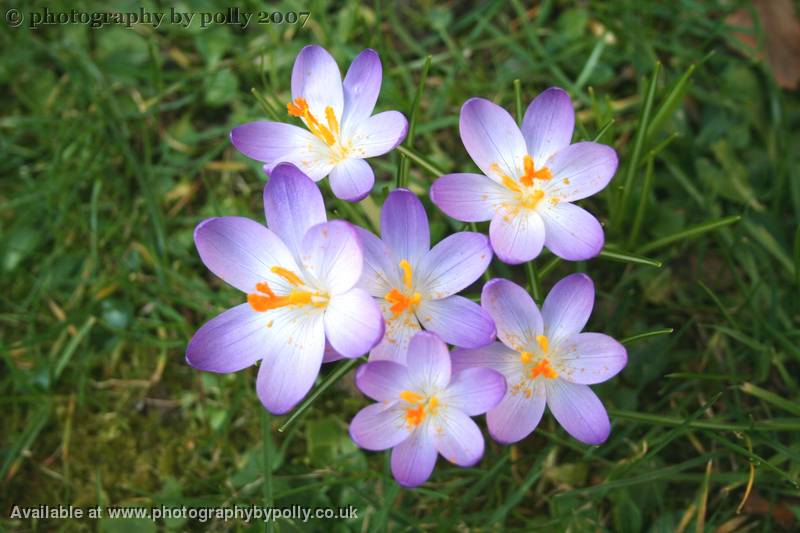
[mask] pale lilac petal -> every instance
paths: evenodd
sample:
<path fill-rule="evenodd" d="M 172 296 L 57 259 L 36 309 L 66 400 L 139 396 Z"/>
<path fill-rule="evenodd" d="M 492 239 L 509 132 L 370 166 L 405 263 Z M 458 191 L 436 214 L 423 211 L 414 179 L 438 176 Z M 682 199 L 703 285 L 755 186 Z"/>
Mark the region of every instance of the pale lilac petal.
<path fill-rule="evenodd" d="M 500 342 L 494 342 L 489 345 L 473 349 L 457 348 L 451 352 L 452 369 L 453 373 L 460 372 L 468 368 L 488 368 L 496 370 L 504 375 L 509 376 L 515 371 L 519 369 L 519 353 L 509 348 Z"/>
<path fill-rule="evenodd" d="M 280 164 L 274 168 L 264 189 L 263 200 L 268 228 L 278 235 L 298 259 L 303 237 L 312 226 L 327 221 L 324 202 L 320 190 L 314 182 L 294 165 L 290 164 Z"/>
<path fill-rule="evenodd" d="M 274 233 L 258 222 L 242 217 L 223 217 L 204 220 L 196 228 L 194 234 L 195 243 L 203 263 L 216 275 L 231 285 L 246 293 L 255 292 L 257 283 L 266 282 L 277 292 L 286 286 L 285 281 L 270 270 L 275 266 L 280 266 L 294 271 L 298 270 L 291 253 L 285 244 Z"/>
<path fill-rule="evenodd" d="M 495 278 L 484 284 L 481 297 L 481 306 L 488 312 L 495 322 L 498 337 L 506 346 L 514 348 L 518 352 L 527 351 L 530 344 L 535 341 L 535 337 L 543 333 L 543 322 L 539 309 L 527 291 L 518 285 L 508 280 Z"/>
<path fill-rule="evenodd" d="M 420 428 L 394 448 L 391 455 L 391 468 L 394 477 L 399 484 L 405 487 L 416 487 L 427 481 L 434 469 L 438 455 L 437 451 L 428 433 L 424 428 Z"/>
<path fill-rule="evenodd" d="M 410 341 L 421 329 L 419 322 L 413 313 L 405 312 L 395 318 L 389 309 L 392 305 L 384 300 L 380 300 L 379 304 L 382 310 L 385 321 L 385 333 L 381 342 L 370 352 L 369 361 L 389 360 L 402 364 L 406 364 L 406 358 Z"/>
<path fill-rule="evenodd" d="M 436 245 L 424 256 L 419 264 L 416 286 L 424 294 L 433 299 L 441 299 L 461 291 L 476 281 L 485 271 L 491 261 L 492 251 L 488 240 L 485 235 L 473 232 L 459 232 L 447 237 Z"/>
<path fill-rule="evenodd" d="M 349 68 L 343 81 L 344 101 L 344 111 L 342 121 L 342 131 L 346 130 L 351 127 L 356 126 L 365 120 L 371 115 L 376 103 L 379 94 L 382 81 L 382 67 L 379 55 L 375 50 L 365 49 L 354 59 Z"/>
<path fill-rule="evenodd" d="M 399 265 L 395 264 L 393 256 L 384 242 L 369 231 L 356 226 L 355 230 L 361 240 L 363 252 L 363 269 L 359 285 L 369 292 L 372 296 L 382 299 L 394 287 L 399 287 L 402 281 L 399 275 Z"/>
<path fill-rule="evenodd" d="M 264 344 L 268 334 L 266 325 L 268 321 L 263 314 L 255 312 L 247 302 L 226 311 L 207 322 L 195 333 L 188 345 L 186 352 L 186 360 L 192 367 L 209 372 L 226 373 L 235 372 L 251 366 L 265 355 Z"/>
<path fill-rule="evenodd" d="M 537 257 L 541 251 L 544 244 L 545 236 L 544 222 L 537 212 L 525 209 L 514 212 L 503 209 L 495 214 L 490 224 L 489 233 L 492 247 L 499 260 L 509 264 L 517 264 L 529 261 Z"/>
<path fill-rule="evenodd" d="M 370 165 L 364 160 L 351 158 L 343 161 L 337 164 L 330 173 L 330 180 L 332 191 L 336 197 L 347 201 L 354 202 L 360 201 L 368 195 L 372 188 L 375 180 L 373 171 Z"/>
<path fill-rule="evenodd" d="M 287 307 L 265 313 L 271 318 L 270 337 L 264 344 L 265 356 L 259 369 L 256 388 L 262 404 L 273 414 L 284 414 L 293 408 L 310 390 L 319 372 L 325 348 L 325 338 L 322 312 L 310 313 L 303 309 Z"/>
<path fill-rule="evenodd" d="M 485 174 L 498 183 L 502 183 L 502 173 L 514 179 L 522 174 L 524 156 L 528 154 L 525 141 L 515 121 L 505 109 L 487 100 L 480 98 L 470 98 L 462 107 L 460 117 L 460 133 L 464 146 L 475 163 Z"/>
<path fill-rule="evenodd" d="M 407 370 L 405 366 L 391 361 L 374 361 L 360 366 L 356 373 L 355 382 L 360 391 L 369 397 L 377 401 L 395 401 L 399 399 L 401 392 L 411 388 Z"/>
<path fill-rule="evenodd" d="M 598 445 L 602 443 L 608 438 L 610 431 L 610 422 L 605 408 L 600 400 L 589 386 L 570 383 L 560 379 L 547 380 L 547 404 L 556 419 L 568 433 L 581 442 L 592 445 Z"/>
<path fill-rule="evenodd" d="M 522 127 L 522 133 L 526 141 L 528 152 L 532 157 L 537 169 L 546 164 L 551 156 L 560 150 L 570 145 L 574 126 L 574 111 L 569 95 L 562 89 L 553 87 L 546 90 L 534 99 L 528 107 L 524 116 Z"/>
<path fill-rule="evenodd" d="M 328 363 L 335 362 L 346 358 L 338 353 L 326 340 L 325 349 L 322 362 L 323 364 Z"/>
<path fill-rule="evenodd" d="M 432 202 L 447 215 L 460 221 L 475 222 L 490 220 L 503 203 L 513 201 L 513 194 L 510 190 L 479 174 L 459 173 L 461 174 L 449 174 L 441 177 L 434 182 L 430 189 L 430 197 Z"/>
<path fill-rule="evenodd" d="M 430 241 L 430 235 L 428 219 L 421 201 L 412 193 L 405 189 L 397 189 L 388 194 L 381 210 L 381 235 L 382 239 L 393 253 L 398 263 L 395 267 L 399 272 L 399 261 L 406 260 L 415 271 L 423 256 L 429 251 Z"/>
<path fill-rule="evenodd" d="M 276 166 L 282 163 L 290 163 L 296 166 L 313 181 L 317 182 L 329 175 L 334 167 L 334 162 L 330 155 L 330 151 L 325 144 L 315 138 L 316 144 L 310 143 L 300 150 L 289 154 L 278 160 L 263 165 L 263 169 L 267 175 L 271 174 Z"/>
<path fill-rule="evenodd" d="M 454 374 L 445 392 L 441 394 L 441 401 L 451 407 L 460 410 L 470 416 L 480 415 L 495 407 L 503 398 L 506 392 L 506 381 L 502 374 L 489 368 L 469 368 Z"/>
<path fill-rule="evenodd" d="M 593 195 L 606 187 L 616 171 L 618 164 L 618 158 L 616 153 L 611 147 L 593 142 L 580 142 L 565 148 L 556 153 L 549 162 L 548 166 L 553 176 L 545 185 L 544 189 L 547 196 L 554 196 L 565 202 L 572 202 Z"/>
<path fill-rule="evenodd" d="M 483 455 L 485 445 L 482 433 L 474 421 L 458 409 L 442 409 L 436 418 L 429 426 L 430 435 L 437 450 L 442 456 L 450 462 L 460 466 L 467 467 L 475 465 Z"/>
<path fill-rule="evenodd" d="M 291 84 L 293 100 L 299 97 L 306 98 L 311 114 L 319 120 L 324 121 L 326 107 L 330 106 L 339 120 L 342 116 L 344 97 L 340 70 L 334 59 L 327 50 L 317 45 L 308 45 L 301 50 L 295 61 L 292 73 Z"/>
<path fill-rule="evenodd" d="M 527 387 L 513 388 L 509 382 L 509 389 L 505 397 L 498 406 L 487 413 L 487 424 L 491 437 L 498 442 L 508 444 L 520 441 L 532 433 L 542 418 L 546 402 L 546 395 L 545 386 L 540 379 Z"/>
<path fill-rule="evenodd" d="M 307 272 L 316 278 L 331 295 L 341 294 L 351 289 L 360 278 L 362 267 L 362 255 L 360 242 L 357 235 L 349 223 L 342 221 L 332 221 L 314 226 L 306 233 L 301 246 L 301 257 L 303 266 Z"/>
<path fill-rule="evenodd" d="M 425 332 L 419 332 L 411 340 L 408 347 L 407 364 L 410 382 L 419 390 L 434 390 L 443 388 L 449 383 L 451 375 L 451 367 L 450 356 L 446 345 L 436 334 Z"/>
<path fill-rule="evenodd" d="M 344 293 L 332 296 L 325 311 L 325 329 L 327 338 L 333 348 L 339 353 L 345 357 L 351 358 L 360 356 L 366 353 L 380 341 L 384 332 L 384 321 L 379 308 L 372 297 L 365 290 L 354 288 Z"/>
<path fill-rule="evenodd" d="M 408 129 L 408 122 L 404 115 L 397 111 L 385 111 L 372 116 L 361 122 L 354 130 L 350 139 L 352 157 L 361 158 L 369 158 L 382 155 L 394 149 L 405 139 Z"/>
<path fill-rule="evenodd" d="M 323 143 L 307 130 L 297 126 L 285 123 L 265 121 L 255 121 L 235 127 L 230 134 L 232 144 L 242 153 L 249 158 L 272 164 L 276 164 L 282 161 L 291 161 L 300 159 L 310 153 L 322 154 L 326 151 Z M 313 150 L 309 151 L 309 145 L 313 146 Z"/>
<path fill-rule="evenodd" d="M 416 315 L 426 330 L 434 332 L 447 343 L 466 348 L 475 348 L 487 345 L 495 339 L 495 324 L 488 312 L 482 308 L 476 303 L 466 298 L 455 295 L 438 300 L 424 300 L 417 306 Z"/>
<path fill-rule="evenodd" d="M 368 406 L 358 412 L 351 422 L 349 429 L 350 437 L 359 447 L 370 450 L 379 451 L 394 447 L 408 439 L 411 431 L 404 418 L 405 413 L 403 409 L 392 404 L 388 405 L 381 403 L 376 403 Z"/>
<path fill-rule="evenodd" d="M 560 203 L 542 210 L 541 217 L 544 223 L 545 233 L 545 246 L 556 255 L 564 259 L 573 261 L 584 260 L 597 256 L 603 248 L 604 242 L 604 235 L 603 228 L 595 217 L 579 206 L 569 203 Z"/>
<path fill-rule="evenodd" d="M 592 384 L 604 382 L 610 379 L 622 370 L 627 363 L 627 352 L 621 344 L 609 336 L 601 333 L 579 333 L 559 345 L 559 354 L 555 366 L 560 378 L 573 383 L 584 384 Z"/>
<path fill-rule="evenodd" d="M 549 337 L 552 344 L 565 340 L 573 335 L 580 333 L 588 321 L 593 308 L 595 292 L 593 282 L 586 274 L 577 273 L 568 276 L 559 281 L 551 290 L 547 296 L 542 308 L 542 315 L 545 327 L 545 335 Z"/>

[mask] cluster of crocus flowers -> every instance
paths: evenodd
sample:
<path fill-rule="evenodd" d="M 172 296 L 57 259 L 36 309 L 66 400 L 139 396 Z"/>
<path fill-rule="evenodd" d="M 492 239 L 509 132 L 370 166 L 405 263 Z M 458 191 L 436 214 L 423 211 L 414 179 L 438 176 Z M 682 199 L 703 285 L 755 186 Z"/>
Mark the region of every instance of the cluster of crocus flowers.
<path fill-rule="evenodd" d="M 368 195 L 375 181 L 372 169 L 363 159 L 389 152 L 406 136 L 406 119 L 395 110 L 372 115 L 383 76 L 377 52 L 366 50 L 355 58 L 343 82 L 336 62 L 324 48 L 308 45 L 297 55 L 286 113 L 302 121 L 306 128 L 277 122 L 254 122 L 237 127 L 230 133 L 234 145 L 245 155 L 264 162 L 268 180 L 263 196 L 267 225 L 236 216 L 213 218 L 199 223 L 194 236 L 201 259 L 212 272 L 243 293 L 243 302 L 201 326 L 189 343 L 185 357 L 191 366 L 218 374 L 240 371 L 260 361 L 256 388 L 263 405 L 274 414 L 287 413 L 310 391 L 324 362 L 370 355 L 356 373 L 356 387 L 377 402 L 362 409 L 350 423 L 352 441 L 368 450 L 391 450 L 391 468 L 397 482 L 411 488 L 429 480 L 439 455 L 457 466 L 476 465 L 485 450 L 482 432 L 472 418 L 485 413 L 490 436 L 503 445 L 523 440 L 536 429 L 547 406 L 566 431 L 581 442 L 597 446 L 608 438 L 611 424 L 603 404 L 589 386 L 613 378 L 628 362 L 624 346 L 605 334 L 582 332 L 594 306 L 594 284 L 586 274 L 569 275 L 553 287 L 540 310 L 526 290 L 507 279 L 494 279 L 484 284 L 479 304 L 458 294 L 477 282 L 495 256 L 510 265 L 534 259 L 544 247 L 565 260 L 583 260 L 597 255 L 604 244 L 603 228 L 591 214 L 572 203 L 604 189 L 616 170 L 617 158 L 612 148 L 591 142 L 571 143 L 575 117 L 569 97 L 562 89 L 550 88 L 530 103 L 520 129 L 505 109 L 477 97 L 463 104 L 460 121 L 461 137 L 470 156 L 484 174 L 448 174 L 431 186 L 430 199 L 446 214 L 463 222 L 490 221 L 489 238 L 477 232 L 455 232 L 431 247 L 429 221 L 422 201 L 408 189 L 390 191 L 380 212 L 380 236 L 344 221 L 328 221 L 323 197 L 315 182 L 329 175 L 334 195 L 354 202 Z"/>

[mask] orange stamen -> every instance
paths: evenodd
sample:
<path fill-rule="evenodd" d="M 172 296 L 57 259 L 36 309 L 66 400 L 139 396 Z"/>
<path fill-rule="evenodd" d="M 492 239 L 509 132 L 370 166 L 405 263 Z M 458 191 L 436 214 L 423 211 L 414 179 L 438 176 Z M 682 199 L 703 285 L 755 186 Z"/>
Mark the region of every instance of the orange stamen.
<path fill-rule="evenodd" d="M 541 375 L 549 379 L 554 379 L 558 377 L 557 372 L 550 366 L 550 362 L 548 358 L 544 358 L 535 365 L 532 369 L 531 367 L 530 374 L 531 379 L 534 379 Z"/>
<path fill-rule="evenodd" d="M 329 105 L 325 110 L 328 127 L 323 126 L 310 111 L 307 100 L 302 97 L 297 97 L 294 101 L 287 104 L 287 110 L 290 115 L 304 119 L 309 130 L 313 134 L 328 144 L 329 146 L 335 144 L 336 140 L 334 133 L 338 135 L 339 127 L 333 110 Z"/>
<path fill-rule="evenodd" d="M 407 296 L 393 287 L 385 296 L 386 301 L 394 305 L 389 308 L 396 318 L 407 309 L 416 305 L 421 301 L 421 294 L 417 292 L 411 296 Z"/>
<path fill-rule="evenodd" d="M 406 409 L 405 419 L 408 424 L 415 427 L 420 425 L 427 414 L 433 414 L 439 403 L 438 398 L 434 396 L 428 399 L 427 403 L 423 403 L 424 398 L 419 394 L 412 391 L 405 390 L 400 393 L 401 399 L 414 405 Z"/>
<path fill-rule="evenodd" d="M 520 177 L 520 182 L 526 186 L 531 188 L 534 179 L 544 180 L 548 180 L 552 178 L 552 174 L 548 167 L 543 167 L 537 171 L 534 166 L 534 161 L 530 155 L 524 155 L 524 175 Z"/>
<path fill-rule="evenodd" d="M 271 268 L 271 272 L 276 274 L 283 278 L 289 283 L 295 286 L 299 286 L 304 285 L 302 281 L 296 274 L 289 270 L 279 266 L 275 266 Z"/>

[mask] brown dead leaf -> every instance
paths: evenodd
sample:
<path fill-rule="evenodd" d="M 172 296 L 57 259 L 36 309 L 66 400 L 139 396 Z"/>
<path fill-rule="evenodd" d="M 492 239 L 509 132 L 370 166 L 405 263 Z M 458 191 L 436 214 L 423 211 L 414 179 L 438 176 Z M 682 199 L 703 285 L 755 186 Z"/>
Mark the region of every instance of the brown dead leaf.
<path fill-rule="evenodd" d="M 748 499 L 743 508 L 744 515 L 764 515 L 771 514 L 773 520 L 785 528 L 790 528 L 793 524 L 795 520 L 794 512 L 784 503 L 772 503 L 761 496 L 754 491 Z"/>

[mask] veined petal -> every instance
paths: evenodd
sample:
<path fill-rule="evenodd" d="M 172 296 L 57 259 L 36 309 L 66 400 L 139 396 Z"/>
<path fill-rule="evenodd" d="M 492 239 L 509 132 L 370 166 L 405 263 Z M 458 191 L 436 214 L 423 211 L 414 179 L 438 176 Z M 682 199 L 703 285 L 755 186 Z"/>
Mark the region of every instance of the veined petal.
<path fill-rule="evenodd" d="M 605 408 L 595 393 L 586 385 L 575 384 L 559 379 L 548 380 L 545 385 L 547 389 L 547 404 L 556 419 L 568 433 L 581 442 L 592 445 L 599 445 L 607 439 L 610 433 L 610 422 Z"/>
<path fill-rule="evenodd" d="M 326 337 L 334 349 L 343 356 L 350 358 L 361 356 L 366 353 L 380 341 L 384 333 L 384 322 L 380 309 L 373 299 L 365 290 L 354 288 L 344 293 L 332 295 L 324 315 Z"/>
<path fill-rule="evenodd" d="M 455 295 L 438 300 L 423 300 L 417 308 L 416 315 L 425 329 L 434 332 L 444 341 L 452 345 L 468 348 L 475 348 L 487 345 L 495 339 L 495 325 L 490 315 L 476 303 L 464 297 Z"/>
<path fill-rule="evenodd" d="M 406 312 L 395 318 L 390 310 L 391 304 L 382 299 L 379 302 L 385 321 L 385 335 L 379 344 L 370 351 L 369 361 L 389 360 L 405 365 L 410 339 L 422 329 L 415 314 Z"/>
<path fill-rule="evenodd" d="M 497 330 L 497 335 L 506 346 L 512 347 L 518 352 L 528 350 L 528 345 L 535 341 L 536 336 L 541 335 L 544 329 L 543 322 L 539 309 L 527 291 L 518 285 L 508 280 L 495 278 L 485 284 L 481 296 L 481 306 L 493 317 Z"/>
<path fill-rule="evenodd" d="M 397 111 L 385 111 L 372 116 L 361 122 L 355 128 L 350 139 L 352 146 L 352 156 L 359 158 L 369 158 L 382 155 L 396 148 L 405 138 L 408 128 L 408 122 L 404 115 Z"/>
<path fill-rule="evenodd" d="M 545 330 L 545 335 L 549 337 L 552 345 L 581 332 L 587 323 L 593 309 L 595 293 L 593 282 L 586 274 L 577 273 L 568 276 L 556 283 L 548 294 L 542 308 L 542 314 Z"/>
<path fill-rule="evenodd" d="M 485 445 L 482 433 L 474 421 L 461 411 L 457 409 L 443 409 L 433 421 L 428 426 L 434 445 L 439 453 L 450 462 L 460 466 L 468 467 L 476 464 L 482 457 Z"/>
<path fill-rule="evenodd" d="M 524 209 L 513 211 L 502 209 L 495 214 L 490 224 L 489 234 L 492 248 L 500 260 L 509 264 L 517 264 L 532 260 L 539 255 L 544 244 L 545 236 L 544 223 L 538 213 L 532 210 Z"/>
<path fill-rule="evenodd" d="M 351 438 L 359 447 L 370 450 L 379 451 L 394 447 L 409 438 L 411 431 L 409 425 L 405 423 L 404 410 L 392 404 L 388 405 L 378 403 L 367 406 L 358 413 L 351 422 L 349 430 Z"/>
<path fill-rule="evenodd" d="M 570 203 L 560 203 L 541 210 L 541 217 L 544 223 L 545 233 L 545 246 L 556 255 L 564 259 L 574 261 L 589 259 L 598 255 L 604 246 L 604 235 L 603 228 L 595 217 L 582 208 Z"/>
<path fill-rule="evenodd" d="M 446 387 L 450 380 L 451 374 L 451 367 L 450 356 L 446 345 L 436 334 L 425 332 L 419 332 L 410 340 L 407 357 L 407 365 L 410 382 L 417 388 L 421 390 L 437 390 Z"/>
<path fill-rule="evenodd" d="M 231 285 L 246 293 L 253 292 L 257 283 L 266 281 L 276 292 L 289 290 L 285 280 L 271 272 L 271 267 L 280 266 L 296 272 L 297 268 L 291 253 L 285 244 L 274 233 L 258 222 L 242 217 L 222 217 L 204 220 L 196 228 L 194 234 L 195 243 L 203 263 L 216 275 Z"/>
<path fill-rule="evenodd" d="M 476 416 L 484 413 L 495 407 L 503 398 L 506 392 L 506 381 L 502 374 L 489 368 L 469 368 L 454 374 L 450 383 L 445 392 L 441 394 L 440 400 L 448 406 L 461 411 L 470 416 Z"/>
<path fill-rule="evenodd" d="M 563 202 L 572 202 L 593 195 L 606 187 L 616 171 L 618 164 L 618 158 L 616 153 L 611 147 L 593 142 L 580 142 L 569 146 L 557 152 L 548 163 L 552 176 L 543 189 L 548 196 L 555 196 Z"/>
<path fill-rule="evenodd" d="M 394 263 L 394 258 L 384 242 L 372 233 L 362 228 L 355 226 L 355 230 L 361 240 L 363 252 L 363 267 L 362 274 L 359 284 L 373 296 L 382 299 L 394 287 L 398 287 L 402 281 L 399 276 L 398 265 Z"/>
<path fill-rule="evenodd" d="M 282 161 L 291 161 L 301 159 L 301 155 L 305 157 L 310 153 L 324 153 L 325 145 L 307 130 L 291 124 L 267 121 L 254 121 L 234 128 L 230 134 L 232 144 L 243 154 L 249 158 L 271 164 L 276 164 Z M 309 146 L 314 148 L 309 152 Z"/>
<path fill-rule="evenodd" d="M 416 487 L 428 480 L 435 466 L 438 454 L 426 428 L 420 428 L 413 432 L 410 436 L 395 447 L 392 452 L 391 459 L 391 465 L 393 476 L 398 483 L 405 487 Z"/>
<path fill-rule="evenodd" d="M 375 180 L 373 171 L 370 165 L 362 159 L 349 158 L 339 163 L 332 169 L 329 177 L 333 193 L 338 198 L 352 202 L 357 202 L 363 199 L 368 195 L 372 188 Z"/>
<path fill-rule="evenodd" d="M 201 370 L 220 373 L 236 372 L 250 366 L 266 355 L 265 348 L 265 341 L 269 333 L 266 326 L 267 322 L 263 314 L 253 311 L 249 304 L 245 303 L 228 310 L 210 320 L 197 331 L 189 342 L 186 353 L 186 360 L 193 367 Z"/>
<path fill-rule="evenodd" d="M 525 390 L 510 388 L 506 395 L 499 405 L 487 413 L 487 424 L 491 437 L 498 442 L 508 444 L 520 441 L 532 433 L 542 418 L 546 402 L 546 393 L 545 386 L 540 380 L 536 380 L 530 388 L 530 394 Z"/>
<path fill-rule="evenodd" d="M 430 197 L 432 202 L 447 215 L 460 221 L 475 222 L 490 220 L 503 203 L 513 201 L 513 195 L 511 191 L 484 175 L 465 173 L 445 175 L 437 179 L 430 188 Z"/>
<path fill-rule="evenodd" d="M 326 340 L 325 349 L 322 362 L 323 364 L 328 363 L 335 362 L 346 358 L 338 353 Z"/>
<path fill-rule="evenodd" d="M 379 93 L 382 81 L 382 65 L 378 53 L 371 49 L 364 49 L 352 62 L 343 81 L 344 101 L 344 111 L 342 121 L 342 128 L 344 132 L 349 128 L 359 124 L 368 118 L 374 109 Z"/>
<path fill-rule="evenodd" d="M 325 348 L 325 338 L 322 312 L 310 313 L 305 310 L 286 307 L 268 312 L 273 321 L 270 327 L 270 337 L 264 345 L 266 354 L 259 369 L 256 388 L 262 404 L 273 414 L 284 414 L 294 407 L 310 390 L 319 372 Z"/>
<path fill-rule="evenodd" d="M 476 281 L 483 273 L 491 262 L 492 252 L 488 239 L 484 235 L 473 232 L 459 232 L 447 237 L 436 245 L 424 256 L 419 264 L 419 279 L 417 283 L 419 290 L 433 299 L 441 299 L 461 291 Z"/>
<path fill-rule="evenodd" d="M 470 98 L 462 107 L 460 117 L 460 132 L 463 144 L 476 165 L 488 176 L 501 185 L 502 179 L 497 168 L 504 174 L 512 178 L 520 177 L 527 148 L 522 133 L 511 115 L 503 108 L 487 100 L 480 98 Z"/>
<path fill-rule="evenodd" d="M 388 194 L 381 210 L 381 235 L 382 239 L 393 253 L 398 264 L 394 269 L 399 271 L 399 261 L 406 260 L 415 271 L 423 256 L 428 252 L 430 244 L 430 233 L 428 219 L 421 201 L 411 192 L 405 189 L 397 189 Z"/>
<path fill-rule="evenodd" d="M 356 373 L 355 382 L 360 391 L 369 397 L 377 401 L 395 401 L 399 399 L 402 391 L 407 390 L 411 387 L 406 367 L 393 361 L 373 361 L 360 366 Z"/>
<path fill-rule="evenodd" d="M 302 240 L 308 230 L 313 226 L 327 220 L 324 202 L 320 191 L 316 184 L 295 166 L 287 163 L 278 165 L 274 168 L 264 189 L 263 199 L 266 218 L 268 227 L 279 236 L 292 252 L 295 258 L 299 259 Z"/>
<path fill-rule="evenodd" d="M 275 167 L 282 163 L 290 163 L 296 166 L 313 181 L 317 182 L 329 175 L 334 167 L 334 162 L 327 147 L 318 140 L 315 137 L 313 142 L 272 162 L 263 165 L 263 169 L 267 175 L 271 174 Z"/>
<path fill-rule="evenodd" d="M 293 67 L 291 83 L 293 100 L 299 97 L 304 98 L 307 102 L 312 115 L 316 117 L 325 117 L 325 107 L 331 107 L 339 120 L 343 114 L 343 90 L 340 70 L 334 59 L 327 50 L 317 45 L 308 45 L 301 50 L 296 59 Z"/>
<path fill-rule="evenodd" d="M 543 92 L 534 99 L 528 107 L 524 116 L 522 127 L 522 133 L 526 141 L 528 151 L 537 167 L 544 165 L 549 159 L 554 154 L 570 145 L 574 126 L 574 110 L 569 96 L 563 89 L 552 87 Z"/>
<path fill-rule="evenodd" d="M 588 332 L 578 334 L 563 342 L 559 347 L 560 354 L 556 362 L 556 369 L 561 378 L 572 383 L 585 384 L 591 384 L 600 383 L 612 378 L 624 368 L 627 362 L 627 352 L 621 344 L 606 334 Z"/>
<path fill-rule="evenodd" d="M 360 241 L 351 225 L 343 221 L 332 221 L 313 226 L 304 236 L 301 249 L 301 255 L 303 266 L 308 273 L 318 280 L 324 289 L 332 295 L 341 294 L 351 289 L 361 276 L 362 265 L 363 261 Z"/>
<path fill-rule="evenodd" d="M 488 368 L 496 370 L 505 376 L 511 376 L 515 370 L 518 370 L 519 364 L 519 353 L 511 349 L 500 342 L 494 342 L 490 344 L 479 348 L 470 349 L 458 348 L 452 351 L 451 356 L 452 372 L 460 372 L 469 368 Z"/>

